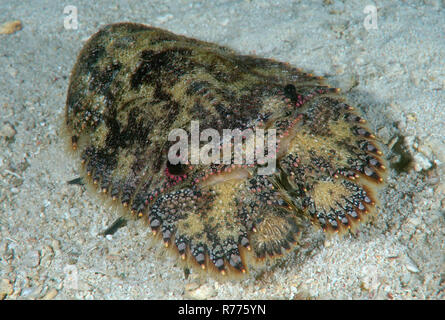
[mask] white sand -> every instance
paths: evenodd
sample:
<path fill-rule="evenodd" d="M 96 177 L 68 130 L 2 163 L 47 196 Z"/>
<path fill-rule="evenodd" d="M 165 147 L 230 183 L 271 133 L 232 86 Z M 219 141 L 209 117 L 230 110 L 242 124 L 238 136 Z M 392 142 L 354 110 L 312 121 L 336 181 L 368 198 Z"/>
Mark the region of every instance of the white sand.
<path fill-rule="evenodd" d="M 445 299 L 444 234 L 445 93 L 445 9 L 443 1 L 378 1 L 377 29 L 368 31 L 362 25 L 366 15 L 362 10 L 373 1 L 292 1 L 288 0 L 214 1 L 145 1 L 129 5 L 124 1 L 116 1 L 111 4 L 95 4 L 91 1 L 72 1 L 78 10 L 79 28 L 71 31 L 64 28 L 64 6 L 57 1 L 4 1 L 0 2 L 0 23 L 20 19 L 24 29 L 10 35 L 0 35 L 0 296 L 11 299 L 52 298 L 106 299 L 115 298 L 149 299 L 195 297 L 204 298 L 279 298 L 290 299 L 302 297 L 340 299 Z M 102 207 L 98 200 L 80 187 L 66 185 L 67 180 L 77 177 L 77 161 L 66 154 L 59 127 L 60 120 L 63 116 L 69 73 L 85 40 L 103 25 L 121 20 L 150 24 L 181 34 L 229 46 L 243 53 L 252 53 L 284 61 L 328 77 L 329 82 L 342 88 L 351 102 L 363 111 L 365 118 L 386 144 L 392 145 L 394 137 L 401 136 L 415 161 L 415 170 L 404 173 L 389 172 L 388 187 L 382 191 L 382 209 L 376 219 L 362 227 L 358 235 L 325 240 L 319 231 L 308 237 L 308 247 L 298 254 L 292 254 L 256 279 L 253 274 L 244 280 L 221 283 L 213 279 L 184 278 L 184 272 L 172 258 L 155 252 L 150 246 L 148 230 L 139 223 L 130 223 L 111 237 L 105 238 L 97 235 L 115 220 L 117 213 Z M 386 156 L 394 159 L 397 155 L 385 147 Z"/>

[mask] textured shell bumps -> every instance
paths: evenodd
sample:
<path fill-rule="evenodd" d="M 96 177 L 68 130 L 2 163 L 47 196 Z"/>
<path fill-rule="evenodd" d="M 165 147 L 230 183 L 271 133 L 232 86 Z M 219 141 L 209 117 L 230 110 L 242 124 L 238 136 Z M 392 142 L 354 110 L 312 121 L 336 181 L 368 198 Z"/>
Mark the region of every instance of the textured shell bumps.
<path fill-rule="evenodd" d="M 223 274 L 244 273 L 248 270 L 248 261 L 259 261 L 282 254 L 296 245 L 301 228 L 300 219 L 308 219 L 325 230 L 344 233 L 374 209 L 377 200 L 375 186 L 383 184 L 385 167 L 374 136 L 366 126 L 365 122 L 339 94 L 337 89 L 327 86 L 323 79 L 281 62 L 252 56 L 241 55 L 225 47 L 173 34 L 167 31 L 139 24 L 122 23 L 107 26 L 91 37 L 80 53 L 71 75 L 67 98 L 65 123 L 71 146 L 79 156 L 83 165 L 85 179 L 136 217 L 145 221 L 157 237 L 183 260 L 200 268 Z M 276 169 L 273 175 L 258 175 L 260 163 L 236 165 L 228 164 L 171 164 L 166 156 L 172 144 L 167 137 L 174 128 L 189 130 L 191 121 L 199 121 L 200 129 L 213 128 L 222 134 L 223 129 L 275 129 L 277 137 Z"/>

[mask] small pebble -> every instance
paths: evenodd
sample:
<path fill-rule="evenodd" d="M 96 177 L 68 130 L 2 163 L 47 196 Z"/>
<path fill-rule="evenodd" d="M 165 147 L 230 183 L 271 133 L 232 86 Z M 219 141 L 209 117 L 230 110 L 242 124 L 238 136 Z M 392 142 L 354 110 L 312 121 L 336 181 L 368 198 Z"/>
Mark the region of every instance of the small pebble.
<path fill-rule="evenodd" d="M 216 292 L 214 288 L 210 285 L 209 284 L 205 284 L 201 286 L 196 288 L 193 286 L 189 286 L 189 288 L 188 289 L 186 284 L 185 293 L 185 297 L 190 299 L 203 300 L 208 299 L 214 296 L 216 296 Z M 188 284 L 191 285 L 193 284 Z"/>
<path fill-rule="evenodd" d="M 421 219 L 416 217 L 417 218 L 408 218 L 408 222 L 414 226 L 417 226 L 421 224 Z"/>
<path fill-rule="evenodd" d="M 420 143 L 417 150 L 421 153 L 426 157 L 428 158 L 432 158 L 433 154 L 433 152 L 430 146 L 429 146 L 424 143 Z"/>
<path fill-rule="evenodd" d="M 197 283 L 191 282 L 193 283 L 187 283 L 185 286 L 185 292 L 188 292 L 196 290 L 199 286 L 199 284 Z"/>
<path fill-rule="evenodd" d="M 0 137 L 4 137 L 8 139 L 12 139 L 16 134 L 17 133 L 13 126 L 8 122 L 5 122 L 0 129 Z"/>
<path fill-rule="evenodd" d="M 419 270 L 415 265 L 411 264 L 406 264 L 406 266 L 407 270 L 414 273 L 418 273 L 419 271 Z"/>
<path fill-rule="evenodd" d="M 11 21 L 4 23 L 0 26 L 0 34 L 11 34 L 16 32 L 22 29 L 22 25 L 20 20 L 14 20 L 16 21 Z"/>
<path fill-rule="evenodd" d="M 49 290 L 45 295 L 45 296 L 42 297 L 42 300 L 51 300 L 55 298 L 57 296 L 58 292 L 55 288 L 53 288 Z"/>
<path fill-rule="evenodd" d="M 420 271 L 414 262 L 407 256 L 406 255 L 405 262 L 405 266 L 407 270 L 413 273 L 418 273 Z"/>
<path fill-rule="evenodd" d="M 167 14 L 162 16 L 161 16 L 156 19 L 156 22 L 160 23 L 161 24 L 162 24 L 172 19 L 173 19 L 174 16 L 171 14 Z"/>
<path fill-rule="evenodd" d="M 36 290 L 38 290 L 34 287 L 27 287 L 23 289 L 22 288 L 20 295 L 23 297 L 30 298 L 34 295 Z"/>
<path fill-rule="evenodd" d="M 11 295 L 13 292 L 13 287 L 9 280 L 5 278 L 0 280 L 0 300 L 3 300 L 7 295 Z"/>
<path fill-rule="evenodd" d="M 40 255 L 39 251 L 35 250 L 31 250 L 33 251 L 29 251 L 25 256 L 24 255 L 23 262 L 27 267 L 32 268 L 37 267 L 40 263 Z"/>
<path fill-rule="evenodd" d="M 423 170 L 427 170 L 431 168 L 432 167 L 432 163 L 422 154 L 420 153 L 416 153 L 413 158 L 414 160 L 414 170 L 417 172 L 419 172 Z"/>
<path fill-rule="evenodd" d="M 387 127 L 383 127 L 379 129 L 378 129 L 377 133 L 380 138 L 381 138 L 383 143 L 386 144 L 388 144 L 389 143 L 391 139 L 391 135 L 390 131 Z"/>

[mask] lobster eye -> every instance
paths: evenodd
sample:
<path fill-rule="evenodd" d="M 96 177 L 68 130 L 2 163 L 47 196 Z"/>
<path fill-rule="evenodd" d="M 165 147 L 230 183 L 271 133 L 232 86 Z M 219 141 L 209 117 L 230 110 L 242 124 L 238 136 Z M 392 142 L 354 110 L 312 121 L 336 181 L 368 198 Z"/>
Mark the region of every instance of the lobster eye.
<path fill-rule="evenodd" d="M 292 101 L 297 100 L 297 94 L 295 86 L 292 84 L 287 84 L 284 88 L 284 95 Z"/>

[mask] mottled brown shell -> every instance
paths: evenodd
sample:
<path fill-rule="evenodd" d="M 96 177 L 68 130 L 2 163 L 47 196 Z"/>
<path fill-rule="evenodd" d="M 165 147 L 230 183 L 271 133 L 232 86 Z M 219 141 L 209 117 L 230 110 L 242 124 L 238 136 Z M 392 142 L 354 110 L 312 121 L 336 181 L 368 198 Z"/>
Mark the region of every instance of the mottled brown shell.
<path fill-rule="evenodd" d="M 166 245 L 174 248 L 182 259 L 224 274 L 236 271 L 246 273 L 246 251 L 259 262 L 265 257 L 278 255 L 295 245 L 300 231 L 299 220 L 308 218 L 325 230 L 342 231 L 351 227 L 375 206 L 376 199 L 373 186 L 383 182 L 384 164 L 374 139 L 364 122 L 335 90 L 325 85 L 322 79 L 280 62 L 251 56 L 240 55 L 225 47 L 181 36 L 160 29 L 138 24 L 122 23 L 107 26 L 91 37 L 80 53 L 71 75 L 66 106 L 66 124 L 72 146 L 80 155 L 88 181 L 136 216 L 147 221 L 154 233 L 160 236 Z M 273 175 L 258 175 L 259 165 L 171 165 L 166 157 L 171 143 L 167 138 L 171 129 L 180 128 L 189 131 L 191 120 L 199 120 L 200 129 L 213 128 L 222 133 L 223 129 L 276 129 L 278 137 L 277 169 Z"/>

